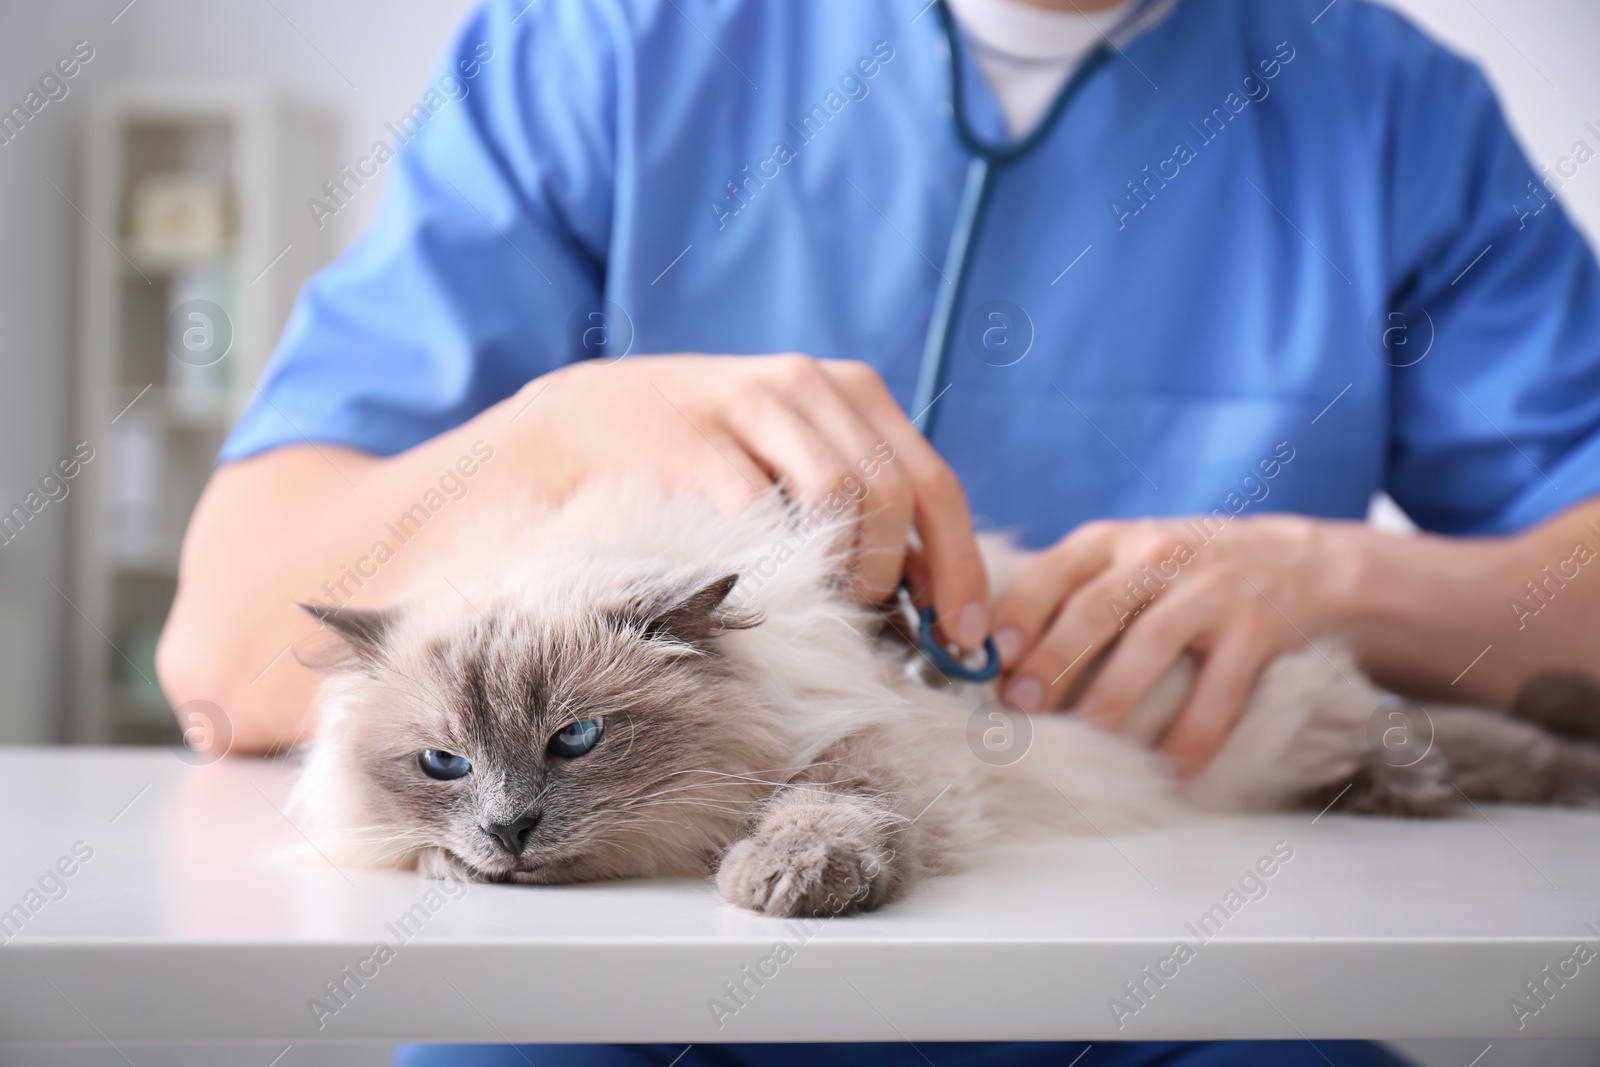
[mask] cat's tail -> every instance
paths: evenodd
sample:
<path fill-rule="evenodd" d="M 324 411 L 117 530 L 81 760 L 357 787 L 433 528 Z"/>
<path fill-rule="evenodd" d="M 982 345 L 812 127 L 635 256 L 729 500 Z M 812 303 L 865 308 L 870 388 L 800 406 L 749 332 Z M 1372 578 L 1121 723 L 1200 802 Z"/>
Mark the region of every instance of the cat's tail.
<path fill-rule="evenodd" d="M 1467 799 L 1600 809 L 1600 684 L 1576 671 L 1541 674 L 1524 687 L 1508 712 L 1485 708 L 1441 704 L 1419 705 L 1392 696 L 1384 707 L 1387 717 L 1380 731 L 1369 731 L 1366 762 L 1346 784 L 1332 783 L 1310 796 L 1306 803 L 1364 815 L 1445 816 Z M 1391 733 L 1405 743 L 1390 746 Z"/>
<path fill-rule="evenodd" d="M 1521 691 L 1507 714 L 1485 709 L 1451 707 L 1430 709 L 1435 742 L 1449 764 L 1452 787 L 1471 799 L 1600 809 L 1600 688 L 1584 674 L 1552 673 L 1535 677 Z"/>
<path fill-rule="evenodd" d="M 1510 710 L 1513 716 L 1540 727 L 1554 736 L 1580 741 L 1600 742 L 1600 683 L 1584 672 L 1550 672 L 1537 676 L 1527 683 L 1516 698 Z"/>

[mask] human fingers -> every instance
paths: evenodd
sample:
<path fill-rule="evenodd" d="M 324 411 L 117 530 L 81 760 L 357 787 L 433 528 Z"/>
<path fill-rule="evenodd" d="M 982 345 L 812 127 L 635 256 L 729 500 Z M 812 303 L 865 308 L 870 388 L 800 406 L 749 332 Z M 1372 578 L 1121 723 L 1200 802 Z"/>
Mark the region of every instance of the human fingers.
<path fill-rule="evenodd" d="M 910 422 L 876 372 L 864 364 L 847 361 L 828 361 L 822 365 L 839 390 L 879 433 L 888 446 L 885 463 L 895 465 L 911 491 L 913 518 L 931 574 L 931 595 L 942 635 L 966 651 L 980 646 L 990 631 L 987 575 L 977 543 L 968 502 L 957 475 Z"/>
<path fill-rule="evenodd" d="M 1116 524 L 1100 522 L 1085 524 L 1055 545 L 1026 562 L 994 608 L 993 621 L 996 643 L 1006 670 L 1013 670 L 1036 646 L 1060 608 L 1083 583 L 1106 569 L 1112 561 Z"/>
<path fill-rule="evenodd" d="M 1172 758 L 1182 776 L 1193 775 L 1215 756 L 1240 718 L 1255 682 L 1276 651 L 1265 634 L 1252 627 L 1237 627 L 1226 633 L 1204 661 L 1189 698 L 1162 740 L 1160 748 Z"/>
<path fill-rule="evenodd" d="M 640 420 L 653 427 L 644 461 L 653 465 L 667 484 L 690 484 L 705 493 L 724 510 L 738 511 L 772 484 L 772 478 L 729 430 L 718 412 L 703 405 L 702 398 L 691 393 L 674 398 L 652 379 L 634 385 L 638 415 L 631 417 L 632 425 L 611 425 L 611 435 L 625 438 L 637 432 Z M 644 417 L 656 404 L 647 394 L 652 393 L 673 413 L 669 416 L 664 409 L 651 418 Z M 679 384 L 663 374 L 674 393 L 680 392 Z"/>
<path fill-rule="evenodd" d="M 1074 708 L 1087 720 L 1106 730 L 1117 731 L 1130 710 L 1198 639 L 1219 623 L 1219 583 L 1202 574 L 1168 588 L 1128 625 Z"/>
<path fill-rule="evenodd" d="M 913 603 L 926 603 L 931 600 L 932 574 L 927 561 L 918 544 L 912 543 L 908 545 L 904 563 L 904 578 Z"/>
<path fill-rule="evenodd" d="M 720 413 L 723 424 L 749 456 L 759 464 L 769 479 L 780 483 L 797 504 L 808 506 L 838 489 L 848 469 L 845 461 L 829 441 L 820 435 L 809 420 L 765 384 L 758 381 L 739 392 Z"/>
<path fill-rule="evenodd" d="M 733 435 L 718 427 L 712 427 L 692 441 L 686 441 L 682 461 L 674 457 L 663 470 L 661 475 L 668 484 L 687 482 L 705 494 L 725 512 L 738 512 L 772 485 L 772 480 L 762 466 L 746 453 L 740 442 Z"/>
<path fill-rule="evenodd" d="M 1044 635 L 1017 665 L 1003 691 L 1004 698 L 1020 710 L 1031 713 L 1045 712 L 1055 707 L 1081 674 L 1094 660 L 1090 653 L 1107 647 L 1117 636 L 1120 624 L 1116 616 L 1102 607 L 1118 592 L 1112 572 L 1108 570 L 1084 584 L 1065 601 L 1045 630 Z"/>
<path fill-rule="evenodd" d="M 815 376 L 789 396 L 801 414 L 844 461 L 843 475 L 825 504 L 828 514 L 837 514 L 843 504 L 852 507 L 856 524 L 855 535 L 854 581 L 861 595 L 870 602 L 880 601 L 894 591 L 902 577 L 915 506 L 912 488 L 899 465 L 893 462 L 893 449 L 866 417 L 835 387 L 830 377 L 814 364 Z"/>

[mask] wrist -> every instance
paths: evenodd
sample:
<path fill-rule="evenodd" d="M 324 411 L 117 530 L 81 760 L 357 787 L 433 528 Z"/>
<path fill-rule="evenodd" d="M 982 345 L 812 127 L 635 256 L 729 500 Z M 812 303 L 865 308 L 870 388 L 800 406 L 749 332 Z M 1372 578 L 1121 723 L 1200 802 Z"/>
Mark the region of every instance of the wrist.
<path fill-rule="evenodd" d="M 1311 587 L 1317 617 L 1324 632 L 1348 632 L 1382 609 L 1383 601 L 1389 591 L 1379 576 L 1382 569 L 1378 556 L 1384 547 L 1373 538 L 1389 536 L 1373 530 L 1364 523 L 1307 519 L 1310 529 L 1310 558 L 1313 576 Z"/>
<path fill-rule="evenodd" d="M 1503 600 L 1496 597 L 1516 568 L 1514 543 L 1503 539 L 1453 539 L 1427 534 L 1410 534 L 1378 529 L 1364 523 L 1330 524 L 1328 554 L 1331 561 L 1323 592 L 1335 629 L 1351 639 L 1363 664 L 1381 685 L 1413 692 L 1445 693 L 1461 671 L 1493 636 Z M 1485 682 L 1486 668 L 1477 669 L 1469 682 Z"/>

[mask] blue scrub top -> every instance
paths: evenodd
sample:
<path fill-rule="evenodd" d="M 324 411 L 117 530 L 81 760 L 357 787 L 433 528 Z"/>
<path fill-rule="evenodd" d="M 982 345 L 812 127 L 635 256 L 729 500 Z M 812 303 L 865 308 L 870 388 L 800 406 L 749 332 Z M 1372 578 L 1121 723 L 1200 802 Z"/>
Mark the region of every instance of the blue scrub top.
<path fill-rule="evenodd" d="M 946 382 L 931 438 L 963 480 L 979 519 L 1041 545 L 1091 517 L 1281 510 L 1354 519 L 1383 488 L 1424 528 L 1456 534 L 1515 531 L 1600 490 L 1600 280 L 1592 254 L 1520 152 L 1482 75 L 1387 9 L 1354 0 L 1186 0 L 1158 5 L 1150 24 L 1089 75 L 1030 151 L 996 169 L 962 277 L 946 275 L 946 256 L 971 158 L 953 120 L 950 63 L 961 65 L 962 114 L 976 139 L 1003 142 L 1004 121 L 989 88 L 925 0 L 596 0 L 576 4 L 492 0 L 469 20 L 428 81 L 432 91 L 384 167 L 385 195 L 372 231 L 305 288 L 254 403 L 223 448 L 224 461 L 311 439 L 392 455 L 459 424 L 552 367 L 598 354 L 799 352 L 871 362 L 909 408 L 931 313 L 945 286 L 956 298 Z"/>

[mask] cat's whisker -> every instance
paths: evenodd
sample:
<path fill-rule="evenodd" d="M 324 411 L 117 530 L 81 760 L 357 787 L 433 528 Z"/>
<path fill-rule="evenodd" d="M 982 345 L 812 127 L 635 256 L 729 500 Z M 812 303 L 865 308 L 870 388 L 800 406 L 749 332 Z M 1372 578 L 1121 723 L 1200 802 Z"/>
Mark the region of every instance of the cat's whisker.
<path fill-rule="evenodd" d="M 734 808 L 711 801 L 692 798 L 681 798 L 672 800 L 656 800 L 638 804 L 628 805 L 618 809 L 619 812 L 629 812 L 642 811 L 650 808 L 666 806 L 677 807 L 692 806 L 707 810 L 721 811 L 730 814 L 745 816 L 754 812 L 758 806 L 753 804 L 749 809 Z"/>
<path fill-rule="evenodd" d="M 748 806 L 740 807 L 694 798 L 685 799 L 659 799 L 621 806 L 615 809 L 616 814 L 623 814 L 668 806 L 691 807 L 708 811 L 717 811 L 746 817 L 760 809 L 760 804 L 752 802 Z"/>
<path fill-rule="evenodd" d="M 691 808 L 673 808 L 687 818 L 696 832 L 705 833 L 707 829 L 716 829 L 722 832 L 731 832 L 738 827 L 749 824 L 751 813 L 744 811 L 725 811 L 721 809 Z M 635 821 L 645 821 L 662 818 L 662 809 L 636 809 L 619 814 L 618 825 L 625 825 Z"/>
<path fill-rule="evenodd" d="M 709 849 L 707 855 L 713 856 L 722 852 L 727 847 L 726 843 L 720 843 L 708 834 L 703 826 L 692 820 L 685 821 L 666 819 L 659 816 L 649 816 L 639 819 L 630 819 L 619 828 L 624 831 L 632 830 L 637 832 L 648 833 L 642 828 L 652 825 L 657 825 L 679 827 L 693 831 L 705 841 Z M 651 840 L 661 842 L 664 838 L 652 836 Z"/>
<path fill-rule="evenodd" d="M 695 822 L 682 819 L 666 819 L 660 816 L 646 816 L 639 819 L 629 819 L 619 823 L 617 829 L 623 833 L 635 832 L 639 835 L 647 835 L 651 831 L 645 828 L 655 825 L 669 825 L 678 829 L 693 830 L 715 851 L 721 851 L 726 845 L 718 845 L 717 841 L 709 835 L 703 827 Z M 651 836 L 650 840 L 660 845 L 662 838 Z"/>
<path fill-rule="evenodd" d="M 425 846 L 433 844 L 432 835 L 418 834 L 358 835 L 349 835 L 345 840 L 350 843 L 369 844 L 375 845 L 382 844 L 403 844 L 411 846 Z"/>
<path fill-rule="evenodd" d="M 669 773 L 666 777 L 685 774 L 711 775 L 717 778 L 735 780 L 772 787 L 783 785 L 787 779 L 768 779 L 746 774 L 739 774 L 706 768 L 675 771 Z M 791 775 L 805 768 L 779 768 L 767 773 L 783 773 Z M 764 772 L 755 772 L 759 774 Z"/>
<path fill-rule="evenodd" d="M 675 786 L 630 798 L 635 800 L 666 796 L 705 789 L 726 789 L 731 788 L 750 789 L 750 782 L 737 781 L 713 781 Z"/>
<path fill-rule="evenodd" d="M 332 831 L 324 831 L 331 839 L 372 840 L 380 840 L 412 838 L 426 840 L 430 835 L 424 828 L 405 828 L 375 824 L 368 826 L 360 826 L 340 828 Z"/>

